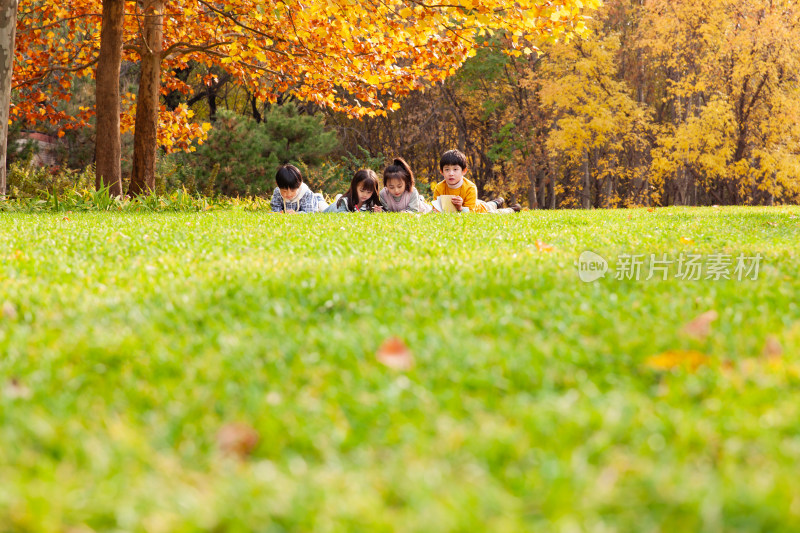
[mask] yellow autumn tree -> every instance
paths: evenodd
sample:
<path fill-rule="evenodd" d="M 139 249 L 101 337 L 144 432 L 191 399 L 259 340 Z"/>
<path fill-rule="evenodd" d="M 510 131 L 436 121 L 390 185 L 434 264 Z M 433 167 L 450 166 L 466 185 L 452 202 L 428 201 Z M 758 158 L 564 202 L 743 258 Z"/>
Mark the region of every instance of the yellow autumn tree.
<path fill-rule="evenodd" d="M 646 6 L 640 29 L 639 47 L 645 56 L 648 67 L 663 83 L 658 97 L 662 103 L 662 128 L 653 153 L 653 178 L 661 183 L 665 203 L 696 204 L 705 194 L 715 203 L 772 203 L 776 198 L 790 200 L 797 197 L 798 133 L 797 119 L 800 101 L 796 80 L 800 62 L 800 9 L 795 2 L 786 0 L 761 1 L 707 0 L 700 2 L 684 0 L 650 0 Z"/>
<path fill-rule="evenodd" d="M 651 125 L 647 109 L 632 97 L 633 89 L 617 75 L 616 61 L 621 47 L 618 32 L 604 28 L 602 19 L 597 21 L 594 32 L 586 38 L 549 47 L 541 72 L 536 74 L 542 103 L 548 110 L 551 123 L 546 143 L 554 174 L 558 176 L 559 189 L 570 199 L 565 205 L 588 207 L 612 207 L 648 204 L 651 198 L 651 186 L 644 157 Z"/>

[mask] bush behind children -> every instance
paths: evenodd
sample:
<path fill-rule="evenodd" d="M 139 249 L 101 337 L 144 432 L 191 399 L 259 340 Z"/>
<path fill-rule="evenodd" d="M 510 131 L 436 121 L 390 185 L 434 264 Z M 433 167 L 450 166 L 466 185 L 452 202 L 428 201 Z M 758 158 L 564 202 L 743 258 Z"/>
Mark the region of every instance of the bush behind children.
<path fill-rule="evenodd" d="M 519 205 L 503 209 L 504 199 L 498 198 L 487 202 L 477 198 L 477 186 L 465 176 L 468 169 L 466 156 L 457 150 L 449 150 L 442 155 L 439 166 L 443 179 L 433 189 L 434 205 L 428 204 L 416 189 L 414 175 L 408 163 L 402 158 L 396 158 L 383 171 L 383 188 L 381 188 L 376 173 L 369 169 L 358 170 L 354 175 L 349 188 L 345 193 L 336 196 L 333 203 L 328 205 L 321 193 L 315 193 L 304 183 L 299 169 L 292 165 L 283 165 L 276 173 L 276 186 L 271 202 L 273 212 L 291 213 L 388 212 L 423 213 L 443 211 L 442 205 L 436 200 L 441 197 L 451 203 L 456 212 L 509 213 L 520 210 Z"/>

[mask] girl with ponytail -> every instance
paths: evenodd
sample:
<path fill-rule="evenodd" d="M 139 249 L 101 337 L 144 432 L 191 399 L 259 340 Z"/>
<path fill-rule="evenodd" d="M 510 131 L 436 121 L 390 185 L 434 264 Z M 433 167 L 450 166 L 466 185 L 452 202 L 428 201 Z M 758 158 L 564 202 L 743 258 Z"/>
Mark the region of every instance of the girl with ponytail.
<path fill-rule="evenodd" d="M 381 202 L 385 211 L 391 212 L 428 213 L 432 208 L 425 203 L 415 187 L 414 175 L 406 161 L 399 157 L 383 170 L 383 178 L 384 188 L 379 192 Z"/>

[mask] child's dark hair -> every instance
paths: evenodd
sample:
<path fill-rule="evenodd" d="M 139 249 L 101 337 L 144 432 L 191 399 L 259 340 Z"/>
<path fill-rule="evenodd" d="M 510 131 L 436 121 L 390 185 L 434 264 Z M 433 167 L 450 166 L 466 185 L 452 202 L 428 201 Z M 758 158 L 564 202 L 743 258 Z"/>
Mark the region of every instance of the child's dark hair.
<path fill-rule="evenodd" d="M 370 169 L 360 169 L 354 175 L 349 189 L 338 201 L 336 206 L 341 206 L 346 198 L 348 211 L 355 211 L 355 207 L 358 202 L 358 187 L 362 182 L 371 187 L 373 194 L 364 204 L 370 212 L 374 206 L 381 205 L 378 190 L 379 182 L 376 173 Z"/>
<path fill-rule="evenodd" d="M 300 170 L 292 164 L 287 164 L 280 167 L 279 168 L 276 174 L 276 181 L 279 189 L 297 189 L 302 185 L 303 179 Z"/>
<path fill-rule="evenodd" d="M 410 167 L 404 159 L 399 157 L 394 159 L 392 163 L 383 170 L 383 178 L 384 186 L 386 186 L 387 181 L 391 179 L 402 179 L 405 184 L 405 191 L 410 192 L 414 187 L 415 183 L 415 179 Z"/>
<path fill-rule="evenodd" d="M 442 154 L 439 164 L 440 170 L 444 170 L 444 166 L 453 165 L 458 165 L 463 170 L 467 170 L 467 160 L 465 155 L 461 152 L 457 150 L 449 150 Z"/>

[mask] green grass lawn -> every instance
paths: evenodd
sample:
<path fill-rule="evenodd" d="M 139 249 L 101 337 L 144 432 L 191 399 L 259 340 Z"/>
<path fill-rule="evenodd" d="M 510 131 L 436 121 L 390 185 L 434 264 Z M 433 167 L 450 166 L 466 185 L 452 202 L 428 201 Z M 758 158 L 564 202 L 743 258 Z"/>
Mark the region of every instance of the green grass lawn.
<path fill-rule="evenodd" d="M 599 532 L 792 531 L 800 530 L 800 257 L 800 207 L 531 212 L 500 216 L 315 215 L 275 216 L 262 212 L 229 211 L 183 214 L 0 214 L 0 531 L 116 532 L 237 531 Z M 674 277 L 680 253 L 702 254 L 763 256 L 756 279 L 694 280 Z M 619 254 L 666 254 L 676 262 L 668 279 L 634 280 L 614 279 Z M 261 439 L 243 459 L 220 451 L 218 431 L 232 422 L 251 426 Z M 416 365 L 408 372 L 388 369 L 375 358 L 379 346 L 390 337 L 402 338 L 413 354 Z M 587 248 L 609 260 L 609 273 L 593 283 L 580 281 L 575 263 Z M 708 310 L 718 313 L 708 332 L 687 331 L 685 325 Z"/>

